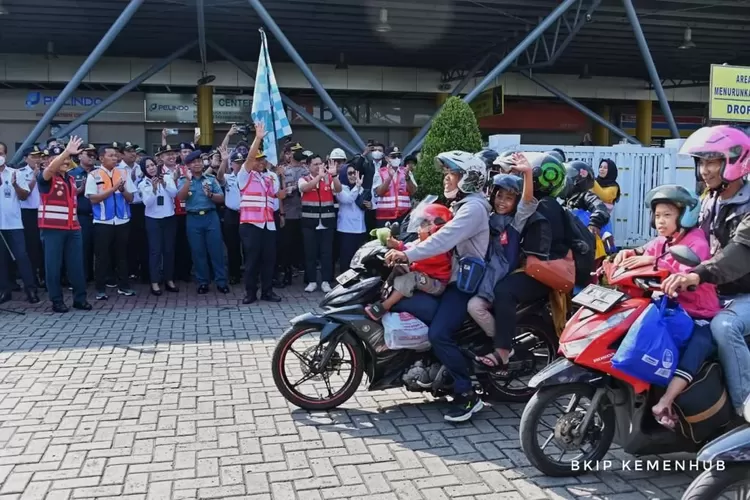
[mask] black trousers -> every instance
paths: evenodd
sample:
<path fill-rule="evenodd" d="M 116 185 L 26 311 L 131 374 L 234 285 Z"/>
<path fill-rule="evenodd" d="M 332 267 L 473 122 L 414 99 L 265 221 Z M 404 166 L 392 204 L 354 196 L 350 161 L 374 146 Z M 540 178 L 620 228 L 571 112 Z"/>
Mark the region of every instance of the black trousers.
<path fill-rule="evenodd" d="M 317 272 L 316 265 L 319 261 L 321 272 L 321 282 L 327 282 L 330 284 L 333 280 L 333 244 L 335 229 L 333 228 L 320 229 L 310 228 L 303 228 L 303 235 L 305 242 L 305 283 L 317 283 Z"/>
<path fill-rule="evenodd" d="M 251 297 L 257 296 L 258 282 L 258 275 L 260 275 L 261 293 L 266 294 L 272 291 L 273 274 L 275 265 L 277 232 L 258 227 L 252 224 L 240 224 L 239 232 L 242 242 L 245 261 L 245 268 L 244 277 L 246 294 Z"/>
<path fill-rule="evenodd" d="M 367 240 L 367 233 L 353 233 L 337 232 L 339 244 L 339 272 L 342 273 L 350 269 L 350 264 L 353 257 L 356 252 Z"/>
<path fill-rule="evenodd" d="M 130 231 L 128 253 L 128 271 L 130 275 L 138 276 L 143 282 L 149 282 L 149 254 L 145 221 L 145 207 L 141 202 L 130 206 L 131 210 Z"/>
<path fill-rule="evenodd" d="M 494 291 L 494 305 L 495 329 L 494 342 L 496 348 L 510 350 L 512 346 L 512 340 L 515 336 L 516 324 L 516 310 L 518 305 L 547 297 L 550 291 L 548 287 L 525 273 L 518 273 L 510 274 L 496 284 Z"/>
<path fill-rule="evenodd" d="M 117 284 L 120 289 L 126 289 L 130 287 L 127 274 L 128 242 L 130 230 L 130 223 L 117 225 L 107 224 L 94 224 L 95 282 L 97 292 L 104 292 L 109 272 L 112 268 L 113 254 L 115 263 Z M 114 244 L 114 251 L 109 250 Z"/>
<path fill-rule="evenodd" d="M 187 234 L 186 223 L 186 215 L 176 215 L 176 221 L 177 225 L 175 245 L 175 278 L 181 281 L 191 281 L 193 263 Z"/>
<path fill-rule="evenodd" d="M 21 212 L 25 243 L 33 273 L 43 279 L 45 274 L 44 263 L 40 233 L 38 226 L 38 209 L 22 209 Z"/>
<path fill-rule="evenodd" d="M 304 254 L 303 249 L 304 246 L 300 219 L 286 219 L 284 228 L 281 228 L 279 235 L 280 240 L 278 256 L 281 266 L 286 270 L 293 266 L 302 269 L 304 260 L 303 257 Z"/>
<path fill-rule="evenodd" d="M 242 253 L 242 242 L 240 236 L 240 216 L 238 211 L 225 208 L 223 214 L 223 222 L 222 226 L 224 241 L 227 249 L 228 261 L 228 273 L 230 278 L 239 279 L 241 275 Z"/>

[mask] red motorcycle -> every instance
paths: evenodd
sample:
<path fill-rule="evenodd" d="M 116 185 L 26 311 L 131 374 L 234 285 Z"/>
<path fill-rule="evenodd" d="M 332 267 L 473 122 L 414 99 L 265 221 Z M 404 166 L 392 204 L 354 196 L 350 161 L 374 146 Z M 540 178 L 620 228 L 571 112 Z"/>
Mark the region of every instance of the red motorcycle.
<path fill-rule="evenodd" d="M 602 461 L 613 442 L 623 447 L 625 452 L 632 455 L 645 455 L 681 452 L 698 452 L 703 443 L 696 443 L 660 425 L 653 416 L 651 409 L 659 397 L 648 383 L 628 375 L 613 367 L 611 361 L 628 330 L 652 302 L 650 296 L 659 291 L 661 283 L 670 272 L 649 266 L 627 270 L 605 261 L 599 271 L 613 289 L 591 284 L 572 300 L 580 308 L 568 322 L 560 337 L 560 357 L 532 378 L 528 386 L 539 389 L 526 406 L 522 415 L 520 426 L 521 447 L 529 461 L 540 471 L 549 476 L 575 476 L 608 467 L 608 461 Z M 678 261 L 694 266 L 700 262 L 691 250 L 682 245 L 670 248 L 670 254 Z M 564 398 L 567 403 L 557 410 L 553 409 L 557 401 Z"/>

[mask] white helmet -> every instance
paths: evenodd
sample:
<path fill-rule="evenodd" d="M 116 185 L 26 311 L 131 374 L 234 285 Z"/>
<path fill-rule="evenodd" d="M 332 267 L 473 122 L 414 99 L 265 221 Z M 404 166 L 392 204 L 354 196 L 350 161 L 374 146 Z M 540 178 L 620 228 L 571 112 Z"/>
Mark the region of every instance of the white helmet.
<path fill-rule="evenodd" d="M 462 193 L 469 194 L 480 192 L 485 184 L 487 168 L 485 162 L 480 158 L 471 153 L 460 151 L 451 151 L 438 154 L 435 158 L 435 166 L 440 169 L 447 168 L 451 171 L 460 174 L 461 177 L 458 183 L 458 188 Z"/>
<path fill-rule="evenodd" d="M 338 148 L 336 148 L 331 151 L 329 158 L 332 160 L 346 160 L 347 158 L 345 153 L 342 149 Z"/>

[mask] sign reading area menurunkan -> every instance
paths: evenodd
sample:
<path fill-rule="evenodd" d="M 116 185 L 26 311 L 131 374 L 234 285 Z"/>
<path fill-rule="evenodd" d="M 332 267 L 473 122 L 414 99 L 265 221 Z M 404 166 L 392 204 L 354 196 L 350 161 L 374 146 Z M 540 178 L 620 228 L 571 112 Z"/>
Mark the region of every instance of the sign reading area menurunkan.
<path fill-rule="evenodd" d="M 709 102 L 710 106 L 709 113 L 711 120 L 726 121 L 750 121 L 750 67 L 722 65 L 711 65 L 710 94 Z"/>

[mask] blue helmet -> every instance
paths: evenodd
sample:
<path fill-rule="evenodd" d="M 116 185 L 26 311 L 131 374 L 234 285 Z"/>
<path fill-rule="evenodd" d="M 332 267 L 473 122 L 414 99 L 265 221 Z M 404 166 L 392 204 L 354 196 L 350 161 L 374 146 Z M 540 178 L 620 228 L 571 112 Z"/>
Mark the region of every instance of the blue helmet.
<path fill-rule="evenodd" d="M 493 188 L 493 198 L 495 192 L 500 189 L 506 190 L 512 192 L 517 195 L 521 194 L 523 187 L 523 180 L 519 177 L 515 175 L 502 173 L 494 176 L 492 180 Z"/>
<path fill-rule="evenodd" d="M 667 203 L 676 206 L 680 211 L 680 215 L 678 219 L 678 229 L 688 230 L 698 226 L 701 207 L 700 198 L 681 185 L 670 184 L 656 187 L 648 192 L 645 197 L 645 205 L 652 210 L 651 223 L 655 228 L 655 220 L 654 213 L 656 205 L 660 203 Z"/>

